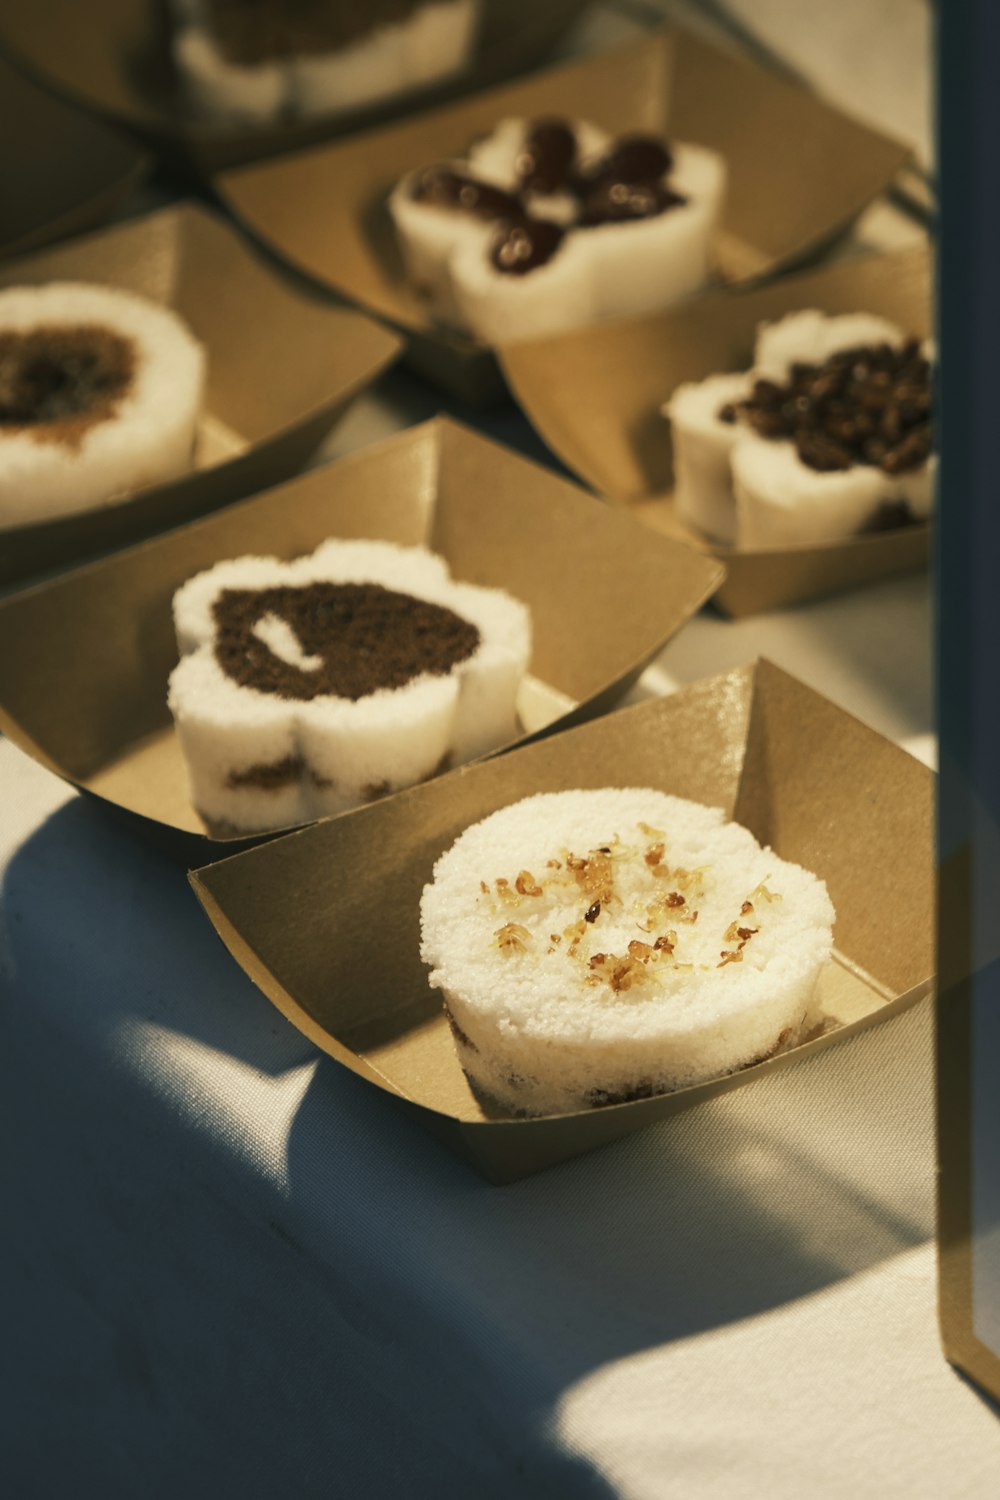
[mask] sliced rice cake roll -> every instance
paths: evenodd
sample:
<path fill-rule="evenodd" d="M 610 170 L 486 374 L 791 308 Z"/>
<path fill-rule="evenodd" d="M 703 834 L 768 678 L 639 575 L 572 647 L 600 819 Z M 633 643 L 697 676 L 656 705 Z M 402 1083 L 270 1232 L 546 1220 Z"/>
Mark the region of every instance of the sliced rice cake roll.
<path fill-rule="evenodd" d="M 441 990 L 461 1063 L 474 1087 L 516 1114 L 556 1114 L 667 1092 L 733 1072 L 794 1044 L 818 1022 L 817 981 L 832 952 L 833 909 L 823 881 L 758 844 L 747 830 L 724 820 L 723 812 L 644 788 L 610 788 L 537 795 L 500 810 L 466 830 L 438 861 L 421 900 L 421 958 L 430 968 L 430 984 Z"/>
<path fill-rule="evenodd" d="M 828 543 L 910 519 L 927 519 L 932 505 L 935 465 L 931 449 L 930 345 L 920 345 L 889 320 L 863 312 L 832 317 L 808 309 L 760 328 L 755 353 L 754 388 L 743 410 L 750 428 L 733 447 L 731 462 L 740 541 L 747 548 Z M 797 406 L 803 414 L 789 421 L 786 413 Z"/>
<path fill-rule="evenodd" d="M 288 58 L 289 98 L 292 111 L 302 117 L 318 116 L 357 108 L 397 94 L 407 87 L 406 51 L 409 27 L 400 21 L 380 25 L 335 51 L 307 53 L 292 56 Z"/>
<path fill-rule="evenodd" d="M 471 59 L 481 12 L 480 0 L 435 0 L 432 4 L 421 5 L 410 20 L 404 54 L 406 81 L 410 87 L 426 86 L 460 72 Z"/>
<path fill-rule="evenodd" d="M 461 323 L 487 344 L 503 344 L 555 334 L 596 320 L 595 288 L 589 251 L 581 238 L 548 221 L 532 220 L 505 224 L 496 229 L 485 253 L 481 246 L 468 246 L 452 254 L 449 263 L 452 292 Z"/>
<path fill-rule="evenodd" d="M 684 384 L 676 389 L 661 411 L 671 421 L 674 471 L 674 497 L 677 513 L 685 522 L 719 542 L 732 546 L 737 540 L 738 528 L 731 467 L 732 450 L 742 435 L 736 419 L 736 404 L 750 396 L 752 377 L 745 373 L 713 375 L 700 382 Z"/>
<path fill-rule="evenodd" d="M 905 334 L 898 325 L 878 315 L 863 312 L 830 316 L 816 310 L 801 310 L 786 315 L 779 320 L 759 324 L 754 350 L 753 374 L 755 378 L 781 382 L 787 380 L 795 363 L 821 364 L 843 350 L 883 344 L 897 346 L 905 342 Z"/>
<path fill-rule="evenodd" d="M 710 275 L 712 245 L 725 196 L 726 168 L 722 156 L 704 147 L 675 141 L 668 147 L 672 165 L 653 184 L 620 182 L 609 177 L 593 197 L 584 200 L 582 222 L 594 264 L 596 307 L 600 318 L 626 318 L 673 305 L 703 286 Z"/>
<path fill-rule="evenodd" d="M 0 527 L 32 523 L 112 503 L 141 488 L 176 477 L 190 470 L 205 380 L 205 350 L 171 310 L 128 292 L 80 283 L 58 282 L 39 287 L 15 287 L 0 293 Z"/>
<path fill-rule="evenodd" d="M 174 596 L 174 621 L 182 659 L 170 678 L 168 701 L 189 771 L 192 801 L 207 821 L 244 830 L 266 830 L 345 810 L 427 778 L 452 764 L 495 747 L 516 734 L 516 696 L 531 653 L 530 618 L 525 607 L 502 592 L 451 582 L 444 561 L 425 550 L 372 541 L 328 541 L 312 555 L 289 563 L 250 557 L 223 562 L 188 581 Z"/>
<path fill-rule="evenodd" d="M 744 548 L 762 548 L 831 543 L 859 533 L 877 514 L 894 487 L 876 468 L 854 466 L 842 472 L 823 473 L 812 469 L 801 461 L 792 445 L 745 434 L 731 452 L 732 481 L 740 543 Z"/>
<path fill-rule="evenodd" d="M 471 179 L 462 162 L 449 162 L 408 174 L 401 179 L 388 199 L 388 208 L 394 223 L 408 283 L 428 304 L 430 311 L 443 322 L 458 328 L 466 327 L 453 287 L 452 262 L 457 254 L 471 253 L 485 257 L 497 222 L 518 211 L 516 204 L 505 189 L 482 179 Z"/>
<path fill-rule="evenodd" d="M 273 122 L 284 112 L 289 97 L 289 75 L 285 59 L 245 63 L 231 61 L 224 53 L 209 30 L 196 20 L 177 29 L 172 38 L 172 54 L 190 110 L 197 115 L 238 125 L 259 125 Z"/>
<path fill-rule="evenodd" d="M 684 144 L 671 147 L 651 136 L 630 136 L 616 140 L 584 121 L 508 118 L 470 147 L 465 160 L 407 175 L 389 199 L 410 281 L 438 316 L 491 345 L 544 336 L 609 318 L 639 314 L 673 304 L 704 283 L 708 274 L 711 242 L 725 189 L 725 164 L 714 151 Z"/>

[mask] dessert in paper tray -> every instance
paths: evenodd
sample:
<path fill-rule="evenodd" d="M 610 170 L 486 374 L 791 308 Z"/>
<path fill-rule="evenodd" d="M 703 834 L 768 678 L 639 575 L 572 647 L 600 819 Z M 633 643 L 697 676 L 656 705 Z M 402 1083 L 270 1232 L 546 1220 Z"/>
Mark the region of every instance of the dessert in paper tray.
<path fill-rule="evenodd" d="M 678 387 L 663 409 L 673 428 L 676 509 L 681 518 L 714 540 L 746 549 L 827 543 L 929 517 L 936 465 L 931 449 L 931 348 L 884 318 L 865 313 L 830 316 L 806 309 L 759 328 L 752 371 L 717 375 Z"/>
<path fill-rule="evenodd" d="M 504 591 L 454 582 L 443 560 L 425 549 L 379 541 L 329 541 L 292 563 L 249 556 L 222 562 L 184 583 L 174 597 L 174 617 L 181 660 L 171 675 L 168 700 L 189 774 L 193 804 L 208 822 L 248 831 L 272 829 L 347 810 L 429 777 L 511 740 L 517 732 L 516 697 L 531 653 L 531 621 L 527 608 Z"/>
<path fill-rule="evenodd" d="M 439 81 L 459 71 L 469 61 L 479 17 L 480 0 L 306 0 L 174 0 L 173 58 L 192 109 L 210 121 L 238 126 L 335 115 Z"/>
<path fill-rule="evenodd" d="M 459 1058 L 472 1086 L 516 1114 L 554 1114 L 655 1096 L 733 1072 L 797 1044 L 817 1021 L 816 981 L 832 952 L 833 908 L 822 880 L 764 847 L 720 810 L 645 787 L 542 793 L 503 808 L 465 830 L 438 862 L 421 900 L 422 958 L 431 968 L 430 983 L 441 990 Z"/>
<path fill-rule="evenodd" d="M 703 285 L 709 276 L 712 237 L 721 212 L 726 173 L 722 157 L 705 147 L 637 133 L 616 138 L 582 120 L 507 118 L 489 136 L 472 144 L 464 160 L 434 164 L 404 175 L 388 199 L 409 280 L 439 320 L 493 345 L 540 336 L 606 319 L 640 314 L 673 304 Z"/>
<path fill-rule="evenodd" d="M 191 468 L 205 377 L 205 351 L 176 314 L 131 292 L 76 282 L 54 282 L 38 287 L 13 287 L 0 292 L 0 529 L 45 520 L 112 503 L 139 488 L 176 477 Z"/>

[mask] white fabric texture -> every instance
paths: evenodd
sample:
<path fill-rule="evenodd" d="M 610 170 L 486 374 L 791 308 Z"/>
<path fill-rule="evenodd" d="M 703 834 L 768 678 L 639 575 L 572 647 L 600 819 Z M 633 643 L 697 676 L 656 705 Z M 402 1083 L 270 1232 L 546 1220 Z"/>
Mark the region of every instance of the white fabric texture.
<path fill-rule="evenodd" d="M 935 1328 L 930 1017 L 927 1004 L 816 1059 L 594 1154 L 501 1190 L 487 1185 L 375 1091 L 314 1051 L 266 1002 L 223 950 L 179 871 L 3 742 L 0 1064 L 9 1164 L 4 1242 L 8 1381 L 2 1421 L 5 1472 L 20 1500 L 66 1491 L 117 1496 L 295 1496 L 674 1497 L 990 1497 L 1000 1468 L 1000 1427 L 987 1403 L 943 1361 Z"/>

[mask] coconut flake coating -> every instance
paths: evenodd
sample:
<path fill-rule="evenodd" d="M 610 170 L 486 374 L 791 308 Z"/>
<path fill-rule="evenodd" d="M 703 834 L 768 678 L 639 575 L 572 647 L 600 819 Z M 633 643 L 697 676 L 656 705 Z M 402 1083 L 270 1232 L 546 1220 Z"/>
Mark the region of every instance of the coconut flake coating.
<path fill-rule="evenodd" d="M 421 901 L 422 958 L 431 968 L 430 983 L 442 991 L 463 1066 L 473 1083 L 516 1113 L 555 1113 L 673 1090 L 736 1070 L 796 1040 L 815 1020 L 815 983 L 832 950 L 833 907 L 820 879 L 759 846 L 747 829 L 725 821 L 721 811 L 645 788 L 610 788 L 537 795 L 509 806 L 467 829 L 438 861 Z"/>

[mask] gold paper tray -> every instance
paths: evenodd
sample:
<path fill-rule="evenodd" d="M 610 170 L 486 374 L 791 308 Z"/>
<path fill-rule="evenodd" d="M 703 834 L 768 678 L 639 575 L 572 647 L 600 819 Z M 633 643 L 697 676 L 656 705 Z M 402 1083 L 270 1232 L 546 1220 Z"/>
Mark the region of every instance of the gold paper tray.
<path fill-rule="evenodd" d="M 0 287 L 63 279 L 87 281 L 135 291 L 178 312 L 208 350 L 206 405 L 200 420 L 194 471 L 178 479 L 142 489 L 110 505 L 41 522 L 0 528 L 0 583 L 13 581 L 124 545 L 189 520 L 286 477 L 304 464 L 354 397 L 397 357 L 399 341 L 364 315 L 319 301 L 278 278 L 219 217 L 189 202 L 0 267 Z"/>
<path fill-rule="evenodd" d="M 933 972 L 933 776 L 924 766 L 801 683 L 765 661 L 456 772 L 341 819 L 321 823 L 193 873 L 191 882 L 223 940 L 254 982 L 319 1047 L 387 1094 L 494 1182 L 508 1181 L 599 1146 L 808 1056 L 903 1009 L 928 991 Z M 795 1049 L 724 1078 L 675 1093 L 583 1112 L 535 1119 L 489 1118 L 470 1089 L 458 1062 L 439 999 L 419 958 L 419 899 L 437 858 L 467 825 L 531 793 L 601 785 L 645 785 L 722 808 L 783 858 L 803 864 L 826 880 L 837 912 L 835 957 L 819 979 L 827 1026 Z"/>
<path fill-rule="evenodd" d="M 556 455 L 597 490 L 623 505 L 650 527 L 711 553 L 725 563 L 728 577 L 712 602 L 731 616 L 743 616 L 844 590 L 926 565 L 931 527 L 921 524 L 834 544 L 751 550 L 713 545 L 676 517 L 670 497 L 672 462 L 669 424 L 660 409 L 679 384 L 750 367 L 757 324 L 796 310 L 815 308 L 831 314 L 864 311 L 881 314 L 917 337 L 931 333 L 931 260 L 926 247 L 921 246 L 899 255 L 863 257 L 752 289 L 707 295 L 673 311 L 504 348 L 501 353 L 506 379 L 525 413 Z"/>
<path fill-rule="evenodd" d="M 256 840 L 214 837 L 188 802 L 184 765 L 166 706 L 167 678 L 177 659 L 171 612 L 171 597 L 182 581 L 222 559 L 251 554 L 289 558 L 307 553 L 328 537 L 370 537 L 429 546 L 445 558 L 457 579 L 506 589 L 531 607 L 535 637 L 530 678 L 520 704 L 525 733 L 546 733 L 605 711 L 720 582 L 720 565 L 666 538 L 646 536 L 631 519 L 600 505 L 575 486 L 447 420 L 436 420 L 184 528 L 0 603 L 0 729 L 44 765 L 128 818 L 133 827 L 192 865 Z"/>
<path fill-rule="evenodd" d="M 886 187 L 909 154 L 908 149 L 850 120 L 805 91 L 681 32 L 656 32 L 627 45 L 367 135 L 221 176 L 215 186 L 244 223 L 294 265 L 402 330 L 409 340 L 409 358 L 420 371 L 470 402 L 490 400 L 500 388 L 495 362 L 486 347 L 434 326 L 419 298 L 407 287 L 385 199 L 399 178 L 412 168 L 462 154 L 475 136 L 491 130 L 505 115 L 558 115 L 588 119 L 613 132 L 653 129 L 721 151 L 729 165 L 730 185 L 717 252 L 721 274 L 731 282 L 772 273 L 820 249 Z"/>
<path fill-rule="evenodd" d="M 0 186 L 0 256 L 23 255 L 47 242 L 87 230 L 108 217 L 120 201 L 141 182 L 149 167 L 148 159 L 129 140 L 36 86 L 0 57 Z"/>
<path fill-rule="evenodd" d="M 469 69 L 451 80 L 336 116 L 258 128 L 228 128 L 194 118 L 185 106 L 170 54 L 167 0 L 12 0 L 0 16 L 0 42 L 20 64 L 77 103 L 141 135 L 173 166 L 207 173 L 301 147 L 487 85 L 532 65 L 542 57 L 583 8 L 583 0 L 484 0 L 478 43 Z"/>

